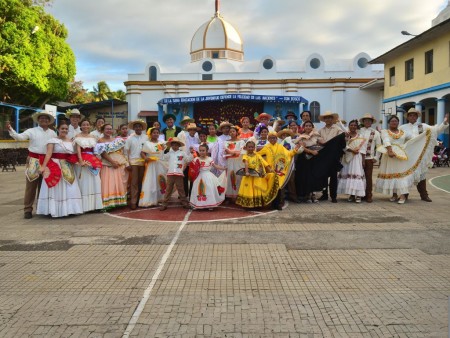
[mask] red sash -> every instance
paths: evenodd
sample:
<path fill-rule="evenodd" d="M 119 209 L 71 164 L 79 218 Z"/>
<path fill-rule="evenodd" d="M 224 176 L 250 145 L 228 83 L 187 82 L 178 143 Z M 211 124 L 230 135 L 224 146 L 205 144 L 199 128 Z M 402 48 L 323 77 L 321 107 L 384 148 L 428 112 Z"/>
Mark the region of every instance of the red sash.
<path fill-rule="evenodd" d="M 71 154 L 57 153 L 53 153 L 51 158 L 63 160 L 69 161 L 67 162 L 74 164 L 78 162 L 78 159 L 76 154 Z"/>

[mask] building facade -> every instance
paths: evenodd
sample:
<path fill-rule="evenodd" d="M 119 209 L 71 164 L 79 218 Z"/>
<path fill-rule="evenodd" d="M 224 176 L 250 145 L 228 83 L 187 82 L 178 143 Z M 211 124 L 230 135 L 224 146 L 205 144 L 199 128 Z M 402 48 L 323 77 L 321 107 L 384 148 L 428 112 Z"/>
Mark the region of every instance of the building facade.
<path fill-rule="evenodd" d="M 218 0 L 217 0 L 214 16 L 198 28 L 191 41 L 190 62 L 182 67 L 176 72 L 166 72 L 158 62 L 149 62 L 141 74 L 129 74 L 126 83 L 129 119 L 146 118 L 148 122 L 158 119 L 162 122 L 162 116 L 166 113 L 175 113 L 178 121 L 185 115 L 195 118 L 198 124 L 228 120 L 235 124 L 243 115 L 252 117 L 264 111 L 276 117 L 283 117 L 289 110 L 299 115 L 303 110 L 312 110 L 313 120 L 318 122 L 318 115 L 328 110 L 338 113 L 346 121 L 356 118 L 367 112 L 380 116 L 383 84 L 383 67 L 369 64 L 370 56 L 365 53 L 359 53 L 350 59 L 338 60 L 330 60 L 315 52 L 295 60 L 282 60 L 266 55 L 257 60 L 245 61 L 243 40 L 238 30 L 221 16 Z"/>
<path fill-rule="evenodd" d="M 446 112 L 450 112 L 450 0 L 448 5 L 433 21 L 433 26 L 429 29 L 371 61 L 370 64 L 384 64 L 384 89 L 383 110 L 386 117 L 392 114 L 397 114 L 402 123 L 404 118 L 404 112 L 413 106 L 422 112 L 422 122 L 433 125 L 442 121 Z M 448 143 L 448 130 L 447 134 L 439 136 Z"/>

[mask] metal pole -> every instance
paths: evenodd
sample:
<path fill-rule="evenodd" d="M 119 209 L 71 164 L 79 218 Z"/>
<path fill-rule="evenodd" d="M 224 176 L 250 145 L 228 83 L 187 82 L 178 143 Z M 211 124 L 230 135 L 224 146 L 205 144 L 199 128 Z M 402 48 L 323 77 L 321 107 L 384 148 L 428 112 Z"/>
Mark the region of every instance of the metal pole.
<path fill-rule="evenodd" d="M 112 126 L 114 129 L 114 99 L 111 99 L 111 105 L 112 109 L 111 107 L 112 111 L 111 110 L 112 117 Z"/>
<path fill-rule="evenodd" d="M 20 133 L 19 124 L 19 120 L 20 108 L 14 108 L 15 110 L 15 130 L 19 133 Z"/>

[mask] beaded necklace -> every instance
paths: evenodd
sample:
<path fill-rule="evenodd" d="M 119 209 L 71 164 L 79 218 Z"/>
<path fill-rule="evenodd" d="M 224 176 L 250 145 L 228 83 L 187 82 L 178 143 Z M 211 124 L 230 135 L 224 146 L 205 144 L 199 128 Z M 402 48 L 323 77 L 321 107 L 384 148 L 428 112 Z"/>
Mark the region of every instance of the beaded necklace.
<path fill-rule="evenodd" d="M 402 137 L 404 133 L 403 130 L 399 130 L 397 131 L 399 132 L 395 133 L 390 130 L 387 130 L 388 133 L 390 137 L 394 139 L 398 139 Z"/>

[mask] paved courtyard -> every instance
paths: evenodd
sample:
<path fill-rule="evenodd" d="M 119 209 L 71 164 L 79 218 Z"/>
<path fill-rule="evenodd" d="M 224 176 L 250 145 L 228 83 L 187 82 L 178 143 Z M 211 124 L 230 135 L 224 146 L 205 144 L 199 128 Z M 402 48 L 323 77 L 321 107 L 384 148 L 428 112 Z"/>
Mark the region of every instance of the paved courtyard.
<path fill-rule="evenodd" d="M 341 195 L 338 203 L 291 204 L 283 211 L 252 215 L 246 218 L 228 219 L 212 222 L 206 217 L 195 217 L 194 212 L 185 212 L 178 221 L 130 219 L 104 213 L 93 213 L 61 219 L 37 216 L 30 220 L 23 219 L 22 202 L 24 183 L 23 166 L 17 172 L 0 174 L 0 337 L 309 337 L 447 337 L 450 287 L 450 245 L 449 192 L 428 186 L 433 203 L 421 202 L 415 190 L 405 205 L 391 204 L 386 196 L 376 195 L 373 204 L 348 203 Z M 429 178 L 450 175 L 450 168 L 430 169 Z M 173 208 L 170 213 L 177 214 L 182 210 Z"/>

